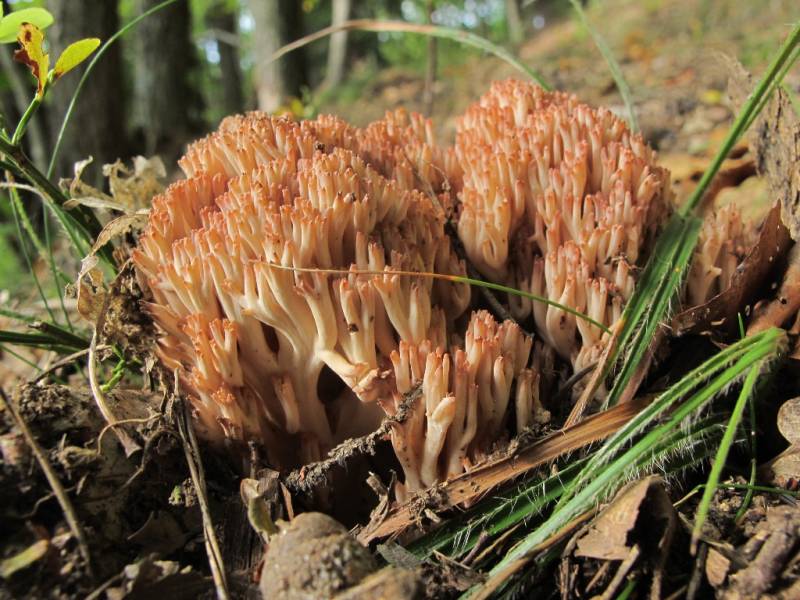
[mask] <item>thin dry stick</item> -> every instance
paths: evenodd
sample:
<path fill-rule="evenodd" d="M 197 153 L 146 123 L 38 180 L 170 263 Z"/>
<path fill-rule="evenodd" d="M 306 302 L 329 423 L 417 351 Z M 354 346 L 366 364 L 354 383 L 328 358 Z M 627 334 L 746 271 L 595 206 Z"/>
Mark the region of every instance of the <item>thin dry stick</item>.
<path fill-rule="evenodd" d="M 412 33 L 444 38 L 475 47 L 493 54 L 537 82 L 540 86 L 546 90 L 552 89 L 542 77 L 517 59 L 505 49 L 492 43 L 487 40 L 467 31 L 447 28 L 440 26 L 417 24 L 399 21 L 386 21 L 366 19 L 356 19 L 327 27 L 316 32 L 307 35 L 282 47 L 272 54 L 267 62 L 272 62 L 291 52 L 317 40 L 322 39 L 339 31 L 360 30 L 378 32 L 391 32 Z"/>
<path fill-rule="evenodd" d="M 68 525 L 77 542 L 79 550 L 86 564 L 87 571 L 93 580 L 95 576 L 87 540 L 70 499 L 55 472 L 51 466 L 43 450 L 34 437 L 27 424 L 19 414 L 13 404 L 9 400 L 4 390 L 0 387 L 0 400 L 2 404 L 2 408 L 8 412 L 19 429 L 39 464 L 53 492 L 61 507 Z"/>
<path fill-rule="evenodd" d="M 197 441 L 189 413 L 188 406 L 179 399 L 178 389 L 179 385 L 177 371 L 176 369 L 175 378 L 175 396 L 178 401 L 178 409 L 176 420 L 186 459 L 197 495 L 202 515 L 204 538 L 210 568 L 219 600 L 229 600 L 230 596 L 228 590 L 224 564 L 208 503 L 204 470 L 200 455 Z"/>
<path fill-rule="evenodd" d="M 124 429 L 116 427 L 118 420 L 106 402 L 106 398 L 97 379 L 97 361 L 96 356 L 99 333 L 103 330 L 111 296 L 114 288 L 124 270 L 124 267 L 114 280 L 105 296 L 96 322 L 93 331 L 89 349 L 88 367 L 90 388 L 96 404 L 101 414 L 109 426 L 112 426 L 116 435 L 123 447 L 127 458 L 142 448 Z"/>
<path fill-rule="evenodd" d="M 395 414 L 384 418 L 379 428 L 369 434 L 358 439 L 356 444 L 353 439 L 346 440 L 330 451 L 325 459 L 291 472 L 284 480 L 286 486 L 294 492 L 311 492 L 319 485 L 327 481 L 326 476 L 329 471 L 337 465 L 344 465 L 346 460 L 357 454 L 374 454 L 376 444 L 390 433 L 393 426 L 403 422 L 408 416 L 413 405 L 421 395 L 422 386 L 419 382 L 405 394 L 399 407 Z"/>
<path fill-rule="evenodd" d="M 615 351 L 618 344 L 619 335 L 623 328 L 624 323 L 623 319 L 619 319 L 616 324 L 612 326 L 612 333 L 600 358 L 595 366 L 593 374 L 564 424 L 562 430 L 578 424 L 582 420 L 587 407 L 593 398 L 597 390 L 607 374 L 610 360 Z"/>
<path fill-rule="evenodd" d="M 106 433 L 113 428 L 127 424 L 145 424 L 159 418 L 162 415 L 156 414 L 149 417 L 141 418 L 132 418 L 119 420 L 113 423 L 108 423 L 101 431 L 97 438 L 96 447 L 96 451 L 99 455 L 101 453 L 102 441 Z"/>
<path fill-rule="evenodd" d="M 642 409 L 648 399 L 617 406 L 589 417 L 570 429 L 557 431 L 508 456 L 476 467 L 471 471 L 440 484 L 435 488 L 439 509 L 444 510 L 471 501 L 504 483 L 534 468 L 594 442 L 604 439 L 615 432 Z M 393 507 L 389 513 L 376 522 L 372 522 L 357 536 L 359 541 L 366 544 L 378 539 L 399 535 L 417 522 L 418 506 L 418 496 L 402 504 Z"/>
<path fill-rule="evenodd" d="M 610 600 L 615 597 L 616 592 L 623 583 L 626 577 L 641 554 L 641 550 L 638 544 L 634 544 L 627 557 L 623 560 L 611 581 L 599 600 Z"/>
<path fill-rule="evenodd" d="M 87 347 L 86 349 L 80 350 L 57 361 L 44 370 L 37 374 L 33 379 L 29 380 L 29 383 L 34 384 L 36 383 L 54 371 L 62 367 L 66 366 L 89 353 L 89 349 Z M 103 350 L 111 347 L 106 345 L 102 345 L 97 348 L 97 350 Z"/>

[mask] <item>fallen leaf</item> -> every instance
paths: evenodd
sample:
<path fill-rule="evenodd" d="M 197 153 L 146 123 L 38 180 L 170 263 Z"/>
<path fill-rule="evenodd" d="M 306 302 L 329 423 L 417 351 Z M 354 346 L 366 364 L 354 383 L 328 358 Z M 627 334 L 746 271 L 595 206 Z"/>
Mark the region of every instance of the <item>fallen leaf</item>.
<path fill-rule="evenodd" d="M 756 333 L 774 326 L 781 327 L 788 321 L 795 316 L 800 308 L 800 245 L 795 245 L 789 253 L 788 261 L 789 263 L 780 286 L 774 298 L 770 301 L 757 305 L 754 310 L 754 314 L 748 329 L 748 334 Z"/>
<path fill-rule="evenodd" d="M 120 161 L 103 166 L 103 175 L 108 178 L 109 188 L 115 201 L 131 211 L 150 207 L 152 198 L 164 190 L 163 181 L 167 178 L 166 169 L 161 159 L 157 156 L 149 158 L 136 155 L 133 159 L 133 170 L 127 167 Z"/>
<path fill-rule="evenodd" d="M 47 552 L 49 548 L 49 541 L 45 539 L 36 542 L 20 552 L 5 559 L 0 562 L 0 577 L 4 579 L 8 579 L 15 573 L 28 567 L 43 557 Z"/>
<path fill-rule="evenodd" d="M 786 487 L 800 480 L 800 396 L 788 400 L 782 404 L 778 412 L 777 421 L 778 429 L 783 437 L 790 443 L 789 447 L 762 468 L 766 480 L 780 487 Z"/>
<path fill-rule="evenodd" d="M 710 584 L 715 588 L 720 587 L 726 581 L 731 565 L 731 561 L 713 547 L 709 547 L 705 565 L 705 570 L 706 576 Z"/>
<path fill-rule="evenodd" d="M 767 519 L 759 524 L 758 534 L 764 534 L 764 541 L 754 558 L 748 561 L 746 566 L 731 576 L 730 584 L 721 597 L 727 600 L 761 598 L 769 591 L 780 586 L 784 571 L 792 561 L 792 552 L 800 536 L 800 508 L 787 506 L 779 506 L 770 509 L 767 513 Z"/>
<path fill-rule="evenodd" d="M 37 93 L 37 97 L 41 98 L 43 97 L 49 69 L 49 55 L 45 53 L 43 48 L 44 38 L 43 32 L 35 24 L 24 22 L 19 31 L 18 40 L 21 47 L 14 54 L 14 60 L 28 66 L 38 83 Z"/>
<path fill-rule="evenodd" d="M 777 422 L 778 428 L 780 432 L 790 443 L 795 444 L 800 443 L 800 397 L 796 397 L 788 400 L 781 406 L 778 413 Z"/>
<path fill-rule="evenodd" d="M 659 477 L 652 476 L 636 482 L 620 491 L 609 506 L 605 508 L 589 527 L 587 531 L 577 540 L 575 556 L 605 560 L 623 560 L 628 557 L 635 542 L 632 538 L 632 533 L 642 518 L 647 521 L 650 535 L 657 529 L 661 531 L 660 540 L 670 540 L 676 521 L 676 513 Z"/>
<path fill-rule="evenodd" d="M 166 168 L 159 157 L 146 158 L 142 156 L 135 156 L 133 160 L 133 170 L 119 161 L 103 165 L 102 170 L 103 176 L 107 178 L 111 195 L 107 194 L 82 180 L 83 173 L 93 159 L 89 157 L 74 164 L 74 175 L 72 179 L 62 179 L 60 184 L 69 190 L 70 200 L 65 204 L 65 208 L 73 208 L 79 205 L 113 210 L 128 213 L 140 213 L 151 205 L 152 198 L 164 190 L 163 182 L 166 177 Z"/>
<path fill-rule="evenodd" d="M 147 214 L 138 212 L 131 214 L 124 214 L 106 224 L 99 234 L 88 255 L 82 259 L 81 266 L 75 286 L 77 293 L 77 306 L 79 314 L 88 321 L 92 323 L 96 322 L 104 303 L 106 294 L 103 271 L 99 267 L 98 251 L 113 238 L 121 236 L 132 230 L 143 227 L 147 221 Z"/>

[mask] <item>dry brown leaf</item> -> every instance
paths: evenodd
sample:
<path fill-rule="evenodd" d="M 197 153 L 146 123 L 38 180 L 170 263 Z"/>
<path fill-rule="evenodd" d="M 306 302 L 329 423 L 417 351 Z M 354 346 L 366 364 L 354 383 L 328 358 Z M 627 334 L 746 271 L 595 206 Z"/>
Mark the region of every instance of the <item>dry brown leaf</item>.
<path fill-rule="evenodd" d="M 705 570 L 706 576 L 709 582 L 714 588 L 718 588 L 725 583 L 731 566 L 731 561 L 713 547 L 709 546 L 705 564 Z"/>
<path fill-rule="evenodd" d="M 164 190 L 163 181 L 166 177 L 166 170 L 160 157 L 145 158 L 137 155 L 133 160 L 133 169 L 128 168 L 120 161 L 103 165 L 103 176 L 107 178 L 110 191 L 110 195 L 82 180 L 83 173 L 89 164 L 93 161 L 92 157 L 76 162 L 74 166 L 74 178 L 61 180 L 61 185 L 68 188 L 70 199 L 65 204 L 65 208 L 70 209 L 80 205 L 128 213 L 137 213 L 150 206 L 152 198 Z"/>
<path fill-rule="evenodd" d="M 795 482 L 800 481 L 800 396 L 788 400 L 780 407 L 777 418 L 778 429 L 783 436 L 791 445 L 763 468 L 765 479 L 775 485 L 783 487 L 788 486 Z"/>
<path fill-rule="evenodd" d="M 102 270 L 98 267 L 99 261 L 96 253 L 111 240 L 145 225 L 147 221 L 146 213 L 138 212 L 131 214 L 125 214 L 107 223 L 98 236 L 88 255 L 81 262 L 81 266 L 76 283 L 77 297 L 77 308 L 82 317 L 92 323 L 96 322 L 105 300 L 104 277 Z"/>
<path fill-rule="evenodd" d="M 605 560 L 623 560 L 629 556 L 631 549 L 636 543 L 633 533 L 637 525 L 644 522 L 648 524 L 649 535 L 653 533 L 653 523 L 662 523 L 663 531 L 661 538 L 670 538 L 677 519 L 676 513 L 659 477 L 651 476 L 633 483 L 619 492 L 609 506 L 605 508 L 589 527 L 587 531 L 577 540 L 575 556 Z"/>
<path fill-rule="evenodd" d="M 800 397 L 796 397 L 788 400 L 781 406 L 778 413 L 777 422 L 778 428 L 781 434 L 792 444 L 796 444 L 800 443 Z"/>
<path fill-rule="evenodd" d="M 774 299 L 760 305 L 756 306 L 752 320 L 748 328 L 748 334 L 756 333 L 774 326 L 782 328 L 800 309 L 800 245 L 795 245 L 789 253 L 788 264 L 782 283 Z"/>

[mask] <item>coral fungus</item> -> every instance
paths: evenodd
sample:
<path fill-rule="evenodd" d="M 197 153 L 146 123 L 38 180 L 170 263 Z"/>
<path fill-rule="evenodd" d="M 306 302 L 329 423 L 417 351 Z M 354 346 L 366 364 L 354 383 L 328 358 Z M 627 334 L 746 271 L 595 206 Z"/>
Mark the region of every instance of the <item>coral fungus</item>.
<path fill-rule="evenodd" d="M 335 441 L 337 425 L 335 396 L 353 401 L 342 389 L 320 390 L 320 376 L 328 368 L 363 402 L 371 404 L 387 385 L 388 358 L 400 342 L 446 344 L 447 323 L 466 309 L 470 291 L 462 284 L 399 276 L 393 270 L 464 273 L 443 230 L 444 214 L 427 195 L 387 179 L 343 145 L 355 145 L 350 128 L 334 118 L 302 123 L 255 114 L 225 119 L 218 132 L 194 144 L 180 163 L 189 179 L 174 184 L 153 202 L 150 223 L 133 258 L 154 299 L 146 306 L 163 332 L 159 350 L 164 365 L 179 369 L 208 438 L 258 439 L 266 443 L 276 463 L 293 463 L 287 435 L 299 440 L 301 461 L 316 458 Z M 350 273 L 333 277 L 323 272 L 299 272 L 293 269 L 351 269 L 385 273 L 377 278 Z M 366 408 L 358 414 L 367 429 L 375 424 L 374 411 Z"/>
<path fill-rule="evenodd" d="M 589 108 L 567 94 L 549 93 L 529 83 L 499 82 L 460 118 L 454 147 L 437 143 L 430 120 L 399 110 L 360 130 L 332 116 L 301 122 L 254 113 L 226 118 L 217 131 L 192 145 L 179 163 L 186 176 L 154 199 L 149 224 L 133 257 L 143 284 L 153 296 L 145 306 L 160 329 L 159 352 L 163 365 L 179 372 L 206 438 L 262 441 L 273 463 L 286 466 L 316 459 L 341 437 L 374 429 L 382 412 L 394 414 L 412 389 L 421 385 L 421 399 L 408 408 L 406 420 L 393 425 L 392 442 L 406 478 L 400 492 L 408 494 L 460 473 L 482 459 L 509 433 L 550 418 L 542 403 L 540 378 L 552 369 L 553 351 L 578 368 L 593 361 L 602 348 L 602 330 L 557 307 L 509 296 L 510 311 L 519 320 L 531 319 L 541 340 L 534 341 L 515 322 L 499 322 L 483 309 L 465 317 L 472 300 L 466 284 L 406 272 L 464 275 L 467 270 L 445 225 L 453 218 L 467 257 L 484 277 L 546 297 L 610 326 L 618 317 L 635 284 L 633 274 L 670 203 L 668 176 L 645 143 L 608 110 Z"/>
<path fill-rule="evenodd" d="M 494 83 L 489 92 L 467 110 L 459 121 L 455 149 L 463 183 L 457 190 L 461 212 L 457 228 L 469 258 L 484 276 L 545 297 L 585 313 L 607 326 L 615 322 L 633 289 L 633 269 L 670 205 L 669 174 L 655 163 L 655 155 L 639 135 L 630 133 L 623 121 L 605 109 L 592 109 L 568 94 L 546 92 L 535 85 L 514 81 Z M 590 357 L 597 354 L 601 331 L 557 307 L 531 303 L 528 299 L 508 298 L 515 317 L 522 319 L 533 313 L 537 332 L 577 368 L 591 361 Z"/>

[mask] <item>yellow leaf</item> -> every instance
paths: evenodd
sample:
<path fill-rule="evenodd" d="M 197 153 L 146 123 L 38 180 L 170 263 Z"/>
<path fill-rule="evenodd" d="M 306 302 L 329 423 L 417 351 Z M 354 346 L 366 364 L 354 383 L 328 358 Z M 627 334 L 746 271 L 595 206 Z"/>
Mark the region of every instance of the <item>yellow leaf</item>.
<path fill-rule="evenodd" d="M 38 82 L 37 96 L 41 98 L 43 95 L 49 67 L 49 55 L 45 53 L 43 47 L 44 37 L 42 31 L 37 26 L 30 23 L 25 23 L 21 26 L 18 37 L 18 40 L 21 47 L 14 54 L 14 59 L 19 62 L 28 66 L 36 78 Z"/>
<path fill-rule="evenodd" d="M 57 79 L 77 66 L 87 59 L 95 50 L 100 44 L 99 38 L 88 38 L 80 40 L 69 45 L 62 53 L 58 59 L 54 68 L 53 79 Z"/>

